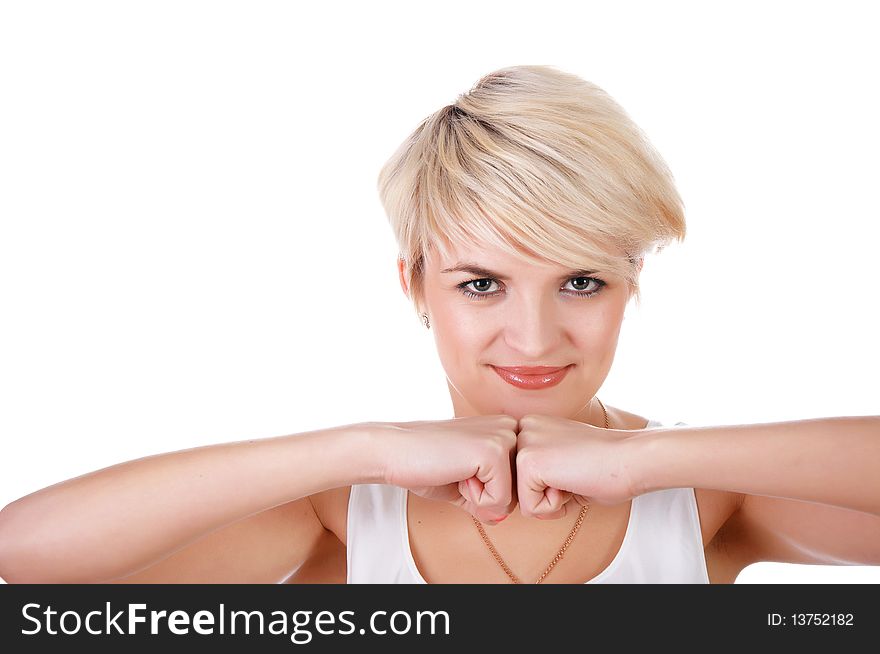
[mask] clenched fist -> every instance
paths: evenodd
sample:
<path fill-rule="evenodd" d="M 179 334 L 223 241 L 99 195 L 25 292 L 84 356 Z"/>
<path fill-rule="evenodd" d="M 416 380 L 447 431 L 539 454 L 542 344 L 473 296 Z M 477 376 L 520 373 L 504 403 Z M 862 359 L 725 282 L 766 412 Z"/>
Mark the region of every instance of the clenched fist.
<path fill-rule="evenodd" d="M 543 415 L 525 415 L 519 421 L 508 415 L 491 415 L 444 420 L 395 423 L 376 423 L 384 464 L 384 481 L 407 489 L 425 498 L 449 502 L 469 512 L 482 522 L 494 524 L 508 515 L 519 504 L 523 516 L 550 519 L 564 517 L 570 502 L 583 506 L 591 502 L 609 505 L 625 502 L 635 496 L 634 480 L 629 463 L 632 441 L 642 432 L 598 428 L 578 421 Z"/>
<path fill-rule="evenodd" d="M 583 506 L 593 502 L 604 505 L 612 505 L 628 501 L 635 496 L 634 480 L 629 464 L 632 439 L 642 432 L 599 428 L 586 423 L 551 416 L 527 415 L 521 418 L 518 425 L 516 467 L 517 491 L 521 513 L 526 516 L 549 519 L 564 517 L 570 502 Z"/>
<path fill-rule="evenodd" d="M 516 505 L 514 475 L 517 435 L 517 420 L 508 414 L 458 418 L 441 421 L 421 421 L 398 423 L 378 423 L 384 466 L 383 476 L 386 483 L 402 487 L 425 498 L 449 502 L 465 510 L 481 521 L 492 524 L 507 516 Z"/>

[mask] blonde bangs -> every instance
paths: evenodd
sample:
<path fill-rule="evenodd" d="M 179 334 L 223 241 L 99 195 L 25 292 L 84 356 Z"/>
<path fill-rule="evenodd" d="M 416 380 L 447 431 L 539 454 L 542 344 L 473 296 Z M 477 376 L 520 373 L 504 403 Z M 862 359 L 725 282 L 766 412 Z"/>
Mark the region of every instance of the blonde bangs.
<path fill-rule="evenodd" d="M 407 266 L 412 301 L 418 313 L 424 257 L 433 248 L 448 259 L 450 246 L 462 244 L 495 247 L 525 260 L 613 273 L 627 279 L 638 302 L 638 261 L 643 255 L 685 237 L 683 206 L 668 168 L 635 124 L 603 90 L 581 79 L 545 66 L 522 66 L 503 69 L 486 76 L 453 103 L 425 119 L 388 160 L 379 175 L 379 194 Z"/>

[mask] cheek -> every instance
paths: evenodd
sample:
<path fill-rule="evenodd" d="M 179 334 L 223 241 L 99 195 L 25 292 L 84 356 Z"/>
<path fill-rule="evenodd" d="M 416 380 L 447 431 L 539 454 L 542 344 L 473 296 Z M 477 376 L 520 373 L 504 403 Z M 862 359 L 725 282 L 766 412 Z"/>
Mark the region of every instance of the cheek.
<path fill-rule="evenodd" d="M 608 315 L 603 319 L 598 319 L 589 323 L 586 332 L 594 342 L 610 342 L 616 340 L 620 330 L 621 323 Z"/>
<path fill-rule="evenodd" d="M 620 332 L 620 323 L 612 320 L 596 320 L 585 324 L 577 329 L 574 336 L 576 348 L 587 356 L 584 358 L 596 360 L 603 357 L 616 349 Z"/>
<path fill-rule="evenodd" d="M 486 316 L 466 305 L 456 298 L 445 298 L 432 304 L 433 322 L 437 327 L 437 337 L 445 341 L 466 343 L 478 341 L 481 335 L 487 331 Z"/>
<path fill-rule="evenodd" d="M 459 316 L 446 316 L 444 322 L 440 325 L 435 333 L 435 337 L 438 350 L 444 361 L 453 362 L 457 364 L 464 364 L 473 361 L 474 355 L 481 349 L 482 335 L 478 325 Z"/>

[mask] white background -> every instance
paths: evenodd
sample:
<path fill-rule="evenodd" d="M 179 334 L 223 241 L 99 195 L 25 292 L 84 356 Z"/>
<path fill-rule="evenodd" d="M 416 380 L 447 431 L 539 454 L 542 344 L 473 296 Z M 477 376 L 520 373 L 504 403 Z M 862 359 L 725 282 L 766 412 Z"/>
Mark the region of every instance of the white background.
<path fill-rule="evenodd" d="M 642 273 L 644 304 L 629 306 L 612 372 L 599 394 L 605 402 L 645 416 L 697 425 L 878 414 L 877 293 L 879 102 L 876 79 L 880 50 L 868 2 L 611 3 L 513 2 L 419 3 L 147 2 L 7 2 L 0 6 L 0 438 L 0 505 L 62 480 L 126 460 L 205 444 L 273 436 L 362 421 L 448 419 L 453 413 L 431 334 L 418 322 L 397 283 L 396 245 L 375 191 L 378 169 L 416 124 L 497 67 L 547 63 L 596 83 L 615 97 L 648 135 L 671 167 L 687 208 L 687 241 L 647 260 Z M 738 582 L 879 582 L 880 568 L 759 564 L 744 570 Z"/>

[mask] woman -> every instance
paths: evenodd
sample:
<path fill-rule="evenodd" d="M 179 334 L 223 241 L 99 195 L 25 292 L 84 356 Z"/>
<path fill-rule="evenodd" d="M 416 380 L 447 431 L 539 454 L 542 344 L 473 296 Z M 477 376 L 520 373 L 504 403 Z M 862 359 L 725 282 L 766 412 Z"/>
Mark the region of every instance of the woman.
<path fill-rule="evenodd" d="M 880 491 L 875 482 L 880 460 L 880 417 L 848 417 L 723 427 L 670 427 L 603 403 L 596 395 L 612 365 L 625 306 L 639 292 L 638 277 L 645 255 L 685 236 L 682 204 L 666 166 L 622 109 L 598 87 L 549 67 L 523 66 L 498 70 L 420 124 L 380 173 L 379 189 L 402 254 L 397 262 L 401 285 L 425 327 L 433 330 L 456 415 L 449 421 L 355 424 L 272 438 L 219 444 L 137 459 L 62 482 L 23 497 L 0 511 L 0 575 L 9 582 L 185 582 L 594 583 L 731 583 L 745 566 L 760 560 L 840 564 L 880 564 Z"/>

